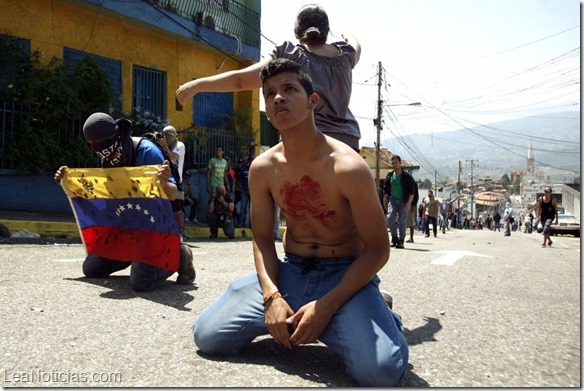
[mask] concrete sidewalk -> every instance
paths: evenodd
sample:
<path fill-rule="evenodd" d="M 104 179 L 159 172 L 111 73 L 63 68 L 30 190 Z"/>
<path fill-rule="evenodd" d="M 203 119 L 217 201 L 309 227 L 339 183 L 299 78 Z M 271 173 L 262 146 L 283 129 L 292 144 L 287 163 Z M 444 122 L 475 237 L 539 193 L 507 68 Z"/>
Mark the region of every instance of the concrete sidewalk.
<path fill-rule="evenodd" d="M 105 279 L 84 278 L 81 267 L 85 254 L 82 244 L 20 245 L 0 245 L 2 272 L 0 287 L 0 322 L 3 326 L 0 342 L 0 370 L 4 375 L 2 386 L 62 387 L 66 386 L 167 387 L 353 387 L 356 383 L 345 373 L 342 361 L 318 342 L 289 351 L 276 345 L 269 337 L 258 338 L 237 357 L 203 355 L 194 344 L 191 327 L 202 311 L 223 292 L 231 281 L 254 272 L 251 239 L 221 239 L 197 239 L 186 241 L 193 251 L 197 277 L 193 286 L 176 285 L 174 275 L 153 292 L 134 292 L 129 287 L 128 268 Z M 409 371 L 403 384 L 408 387 L 581 387 L 580 239 L 555 236 L 553 248 L 540 248 L 541 235 L 516 233 L 504 238 L 501 232 L 452 230 L 435 238 L 425 238 L 417 232 L 414 243 L 402 250 L 392 249 L 389 262 L 379 273 L 381 288 L 390 291 L 394 299 L 394 309 L 401 314 L 410 348 Z M 282 243 L 276 243 L 278 254 L 283 255 Z"/>

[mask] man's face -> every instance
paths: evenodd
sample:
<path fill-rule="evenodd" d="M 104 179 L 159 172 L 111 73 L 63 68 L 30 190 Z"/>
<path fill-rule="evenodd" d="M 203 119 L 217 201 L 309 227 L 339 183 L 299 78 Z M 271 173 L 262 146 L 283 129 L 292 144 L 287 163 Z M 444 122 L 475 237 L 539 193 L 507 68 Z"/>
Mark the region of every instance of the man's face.
<path fill-rule="evenodd" d="M 121 161 L 122 155 L 122 144 L 120 138 L 116 136 L 114 138 L 96 141 L 88 142 L 91 148 L 99 157 L 105 161 L 107 161 L 110 165 L 115 166 Z"/>
<path fill-rule="evenodd" d="M 288 72 L 284 72 L 271 77 L 263 84 L 263 95 L 265 100 L 266 112 L 267 116 L 272 124 L 279 130 L 290 128 L 295 126 L 309 117 L 317 103 L 318 99 L 316 94 L 308 96 L 306 92 L 298 80 L 296 74 Z"/>
<path fill-rule="evenodd" d="M 432 191 L 428 191 L 428 196 L 429 198 L 433 198 L 434 195 Z"/>
<path fill-rule="evenodd" d="M 221 148 L 217 148 L 216 151 L 216 157 L 220 159 L 223 157 L 223 149 Z"/>
<path fill-rule="evenodd" d="M 394 170 L 398 168 L 401 168 L 401 161 L 398 159 L 395 158 L 391 160 L 392 166 Z"/>

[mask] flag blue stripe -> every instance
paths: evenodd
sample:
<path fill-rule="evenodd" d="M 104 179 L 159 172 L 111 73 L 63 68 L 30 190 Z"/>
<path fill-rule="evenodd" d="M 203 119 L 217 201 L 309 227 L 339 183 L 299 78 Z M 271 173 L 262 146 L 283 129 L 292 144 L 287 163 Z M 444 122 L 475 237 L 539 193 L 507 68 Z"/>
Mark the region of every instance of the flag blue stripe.
<path fill-rule="evenodd" d="M 142 198 L 108 199 L 101 198 L 93 199 L 87 199 L 79 197 L 74 197 L 72 202 L 75 209 L 80 229 L 98 226 L 109 226 L 123 228 L 131 230 L 150 230 L 174 234 L 179 234 L 178 226 L 169 200 L 158 198 Z"/>

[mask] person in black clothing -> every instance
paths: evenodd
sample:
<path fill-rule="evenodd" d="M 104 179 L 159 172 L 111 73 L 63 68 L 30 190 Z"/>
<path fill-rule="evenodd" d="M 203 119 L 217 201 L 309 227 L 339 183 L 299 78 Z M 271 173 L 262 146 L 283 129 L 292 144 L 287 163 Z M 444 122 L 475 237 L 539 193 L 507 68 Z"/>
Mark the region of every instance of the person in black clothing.
<path fill-rule="evenodd" d="M 221 227 L 228 238 L 233 239 L 235 235 L 235 229 L 233 217 L 234 204 L 232 194 L 226 192 L 225 186 L 219 185 L 216 189 L 216 195 L 213 195 L 209 202 L 208 211 L 208 223 L 211 233 L 210 238 L 218 238 L 218 229 Z"/>
<path fill-rule="evenodd" d="M 497 211 L 493 217 L 494 227 L 494 232 L 496 232 L 498 230 L 500 233 L 500 226 L 501 216 L 499 212 Z"/>
<path fill-rule="evenodd" d="M 410 243 L 414 243 L 414 229 L 416 225 L 417 204 L 419 200 L 418 187 L 417 183 L 414 180 L 415 186 L 415 191 L 413 200 L 411 206 L 410 210 L 408 211 L 408 215 L 407 224 L 409 228 L 410 234 L 410 238 L 405 242 Z"/>
<path fill-rule="evenodd" d="M 552 197 L 552 191 L 550 187 L 546 187 L 544 190 L 544 196 L 538 199 L 538 206 L 537 211 L 538 219 L 540 223 L 543 227 L 543 238 L 544 236 L 542 247 L 546 247 L 546 242 L 550 248 L 553 242 L 550 238 L 550 226 L 555 218 L 555 224 L 559 223 L 558 222 L 558 215 L 557 200 Z"/>
<path fill-rule="evenodd" d="M 406 235 L 407 221 L 408 214 L 411 209 L 415 194 L 416 185 L 415 181 L 411 175 L 403 170 L 401 164 L 401 157 L 395 154 L 391 160 L 394 171 L 387 175 L 384 187 L 383 205 L 387 213 L 387 223 L 392 235 L 392 246 L 398 248 L 404 248 L 404 240 Z M 398 228 L 396 225 L 396 217 L 398 218 L 399 226 L 399 237 L 398 234 Z"/>

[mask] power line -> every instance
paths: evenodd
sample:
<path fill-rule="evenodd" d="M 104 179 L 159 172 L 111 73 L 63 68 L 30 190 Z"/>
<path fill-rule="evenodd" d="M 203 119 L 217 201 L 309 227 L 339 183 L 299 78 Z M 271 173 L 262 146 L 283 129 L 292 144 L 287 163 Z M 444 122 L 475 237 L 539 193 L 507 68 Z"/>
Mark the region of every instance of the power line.
<path fill-rule="evenodd" d="M 490 57 L 505 53 L 525 47 L 545 40 L 564 33 L 575 29 L 580 28 L 580 26 L 578 25 L 559 32 L 545 37 L 537 40 L 533 41 L 508 49 L 495 53 L 478 57 L 468 60 L 466 61 L 473 61 Z"/>

